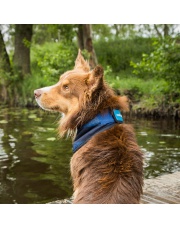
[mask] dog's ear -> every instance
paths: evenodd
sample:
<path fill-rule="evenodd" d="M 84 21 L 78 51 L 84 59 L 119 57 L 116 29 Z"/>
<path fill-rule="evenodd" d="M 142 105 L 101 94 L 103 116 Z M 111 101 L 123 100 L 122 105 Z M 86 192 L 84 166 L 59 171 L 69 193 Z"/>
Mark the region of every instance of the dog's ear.
<path fill-rule="evenodd" d="M 88 79 L 88 86 L 91 91 L 92 89 L 92 91 L 97 89 L 103 86 L 103 78 L 104 72 L 102 66 L 98 65 L 91 71 L 91 72 Z"/>
<path fill-rule="evenodd" d="M 94 77 L 98 78 L 101 77 L 102 78 L 104 74 L 104 71 L 102 66 L 101 65 L 97 65 L 93 70 L 92 72 L 93 72 Z"/>
<path fill-rule="evenodd" d="M 75 62 L 75 66 L 74 69 L 82 69 L 86 72 L 89 72 L 90 71 L 90 67 L 88 62 L 86 61 L 85 60 L 82 55 L 81 52 L 80 48 Z"/>

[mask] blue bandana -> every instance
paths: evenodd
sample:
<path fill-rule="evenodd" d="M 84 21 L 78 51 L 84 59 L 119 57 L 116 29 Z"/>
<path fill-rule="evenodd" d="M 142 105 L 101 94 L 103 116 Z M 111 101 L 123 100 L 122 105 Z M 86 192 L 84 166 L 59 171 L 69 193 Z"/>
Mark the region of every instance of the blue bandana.
<path fill-rule="evenodd" d="M 123 119 L 120 111 L 116 109 L 115 108 L 112 112 L 109 110 L 104 113 L 98 115 L 87 123 L 78 129 L 76 137 L 73 143 L 73 151 L 74 153 L 80 148 L 89 140 L 96 134 L 103 131 L 108 129 L 118 123 L 123 123 Z"/>

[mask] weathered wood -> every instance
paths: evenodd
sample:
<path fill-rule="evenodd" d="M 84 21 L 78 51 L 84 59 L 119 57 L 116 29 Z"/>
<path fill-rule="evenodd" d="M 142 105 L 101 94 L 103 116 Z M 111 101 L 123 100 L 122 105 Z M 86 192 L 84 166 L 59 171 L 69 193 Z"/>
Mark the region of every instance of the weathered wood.
<path fill-rule="evenodd" d="M 180 172 L 175 172 L 175 173 L 163 175 L 152 179 L 147 179 L 145 180 L 144 189 L 144 194 L 142 197 L 141 202 L 144 203 L 153 203 L 158 204 L 162 203 L 175 204 L 180 204 Z"/>
<path fill-rule="evenodd" d="M 144 193 L 141 199 L 141 203 L 144 204 L 180 204 L 180 172 L 175 172 L 175 173 L 163 175 L 152 179 L 145 179 L 144 186 Z M 72 197 L 69 199 L 59 200 L 52 202 L 48 203 L 51 204 L 71 204 L 73 199 Z"/>

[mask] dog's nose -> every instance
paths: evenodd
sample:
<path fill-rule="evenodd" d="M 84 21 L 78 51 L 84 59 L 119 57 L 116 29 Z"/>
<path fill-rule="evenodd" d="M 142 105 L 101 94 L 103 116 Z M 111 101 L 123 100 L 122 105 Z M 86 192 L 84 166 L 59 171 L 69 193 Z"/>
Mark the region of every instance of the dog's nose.
<path fill-rule="evenodd" d="M 42 93 L 40 89 L 38 89 L 34 91 L 34 95 L 36 99 L 37 98 L 40 97 Z"/>

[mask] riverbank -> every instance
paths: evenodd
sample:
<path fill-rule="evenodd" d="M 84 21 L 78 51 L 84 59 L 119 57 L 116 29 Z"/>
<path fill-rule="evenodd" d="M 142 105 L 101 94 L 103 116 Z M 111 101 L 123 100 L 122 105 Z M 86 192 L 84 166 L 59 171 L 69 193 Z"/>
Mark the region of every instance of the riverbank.
<path fill-rule="evenodd" d="M 126 95 L 129 99 L 130 106 L 130 110 L 128 113 L 124 113 L 128 116 L 133 117 L 142 117 L 147 118 L 151 117 L 155 119 L 166 118 L 176 119 L 180 119 L 180 93 L 175 95 L 178 97 L 173 99 L 175 101 L 168 101 L 168 97 L 166 95 L 162 97 L 163 101 L 153 101 L 151 100 L 155 100 L 156 96 L 149 98 L 144 95 L 141 98 L 137 99 L 136 95 L 137 95 L 135 91 L 131 90 L 128 90 L 121 92 L 119 90 L 115 90 L 118 95 Z M 39 107 L 33 98 L 30 101 L 25 104 L 21 105 L 16 105 L 16 107 L 20 107 L 24 108 L 24 107 L 32 109 L 36 108 L 40 108 Z M 11 107 L 13 106 L 7 104 L 3 104 L 2 103 L 1 108 L 6 108 Z"/>
<path fill-rule="evenodd" d="M 134 116 L 145 117 L 161 118 L 165 118 L 180 119 L 180 104 L 174 104 L 163 106 L 163 105 L 158 107 L 158 106 L 154 108 L 148 109 L 150 108 L 143 107 L 141 103 L 136 103 L 131 110 L 131 112 L 130 114 Z"/>
<path fill-rule="evenodd" d="M 148 79 L 147 80 L 131 75 L 127 75 L 117 76 L 113 75 L 112 77 L 108 76 L 107 80 L 110 85 L 115 91 L 119 95 L 124 95 L 128 97 L 130 101 L 130 110 L 131 108 L 130 114 L 134 116 L 146 117 L 165 118 L 170 118 L 168 117 L 180 119 L 180 93 L 178 89 L 173 90 L 169 88 L 169 84 L 165 80 L 161 79 L 158 80 L 154 78 Z"/>
<path fill-rule="evenodd" d="M 145 179 L 144 184 L 143 195 L 141 199 L 141 203 L 144 204 L 180 204 L 180 172 L 175 172 L 175 173 L 163 175 L 155 178 L 149 179 Z M 72 196 L 71 198 L 67 199 L 54 201 L 49 203 L 50 204 L 72 204 L 73 200 Z"/>
<path fill-rule="evenodd" d="M 180 119 L 180 93 L 176 93 L 176 94 L 169 96 L 171 95 L 164 94 L 160 99 L 155 95 L 149 97 L 146 95 L 144 95 L 138 98 L 137 97 L 136 91 L 132 90 L 128 90 L 123 92 L 129 99 L 130 103 L 130 116 L 146 117 L 161 118 L 165 118 Z M 117 93 L 121 93 L 119 92 L 117 91 Z"/>
<path fill-rule="evenodd" d="M 131 72 L 122 72 L 117 74 L 109 73 L 105 70 L 105 79 L 108 83 L 115 91 L 119 95 L 124 95 L 128 97 L 130 101 L 130 115 L 134 116 L 143 117 L 166 118 L 180 119 L 180 93 L 178 89 L 171 90 L 168 83 L 165 80 L 153 78 L 149 79 L 143 79 L 133 75 Z M 13 100 L 11 95 L 4 104 L 8 107 L 9 106 L 15 106 L 31 108 L 36 108 L 37 104 L 35 101 L 33 93 L 34 89 L 44 86 L 49 86 L 49 83 L 42 85 L 41 80 L 42 78 L 37 75 L 33 74 L 27 81 L 23 81 L 23 84 L 21 84 L 21 89 L 23 90 L 22 95 L 17 97 L 16 98 L 15 94 Z M 0 98 L 1 106 L 3 103 L 3 98 L 1 101 L 1 94 Z"/>

